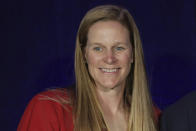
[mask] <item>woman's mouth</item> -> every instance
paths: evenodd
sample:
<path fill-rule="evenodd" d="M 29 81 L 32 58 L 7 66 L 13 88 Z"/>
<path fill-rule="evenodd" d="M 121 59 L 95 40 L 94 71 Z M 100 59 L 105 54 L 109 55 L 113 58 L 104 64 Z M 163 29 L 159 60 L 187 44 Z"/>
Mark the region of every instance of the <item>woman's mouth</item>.
<path fill-rule="evenodd" d="M 120 68 L 101 68 L 99 69 L 105 73 L 113 73 L 117 72 Z"/>

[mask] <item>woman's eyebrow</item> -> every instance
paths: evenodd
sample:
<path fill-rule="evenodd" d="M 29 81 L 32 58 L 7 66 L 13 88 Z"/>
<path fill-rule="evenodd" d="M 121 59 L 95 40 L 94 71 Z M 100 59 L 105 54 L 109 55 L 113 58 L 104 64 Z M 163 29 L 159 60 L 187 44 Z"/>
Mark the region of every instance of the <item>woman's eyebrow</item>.
<path fill-rule="evenodd" d="M 107 45 L 97 42 L 89 42 L 89 44 L 87 45 L 92 46 L 105 46 Z M 129 43 L 123 42 L 112 42 L 115 44 L 111 47 L 113 47 L 121 45 L 129 46 Z"/>
<path fill-rule="evenodd" d="M 90 42 L 89 44 L 90 46 L 95 45 L 103 46 L 103 44 L 96 42 Z"/>

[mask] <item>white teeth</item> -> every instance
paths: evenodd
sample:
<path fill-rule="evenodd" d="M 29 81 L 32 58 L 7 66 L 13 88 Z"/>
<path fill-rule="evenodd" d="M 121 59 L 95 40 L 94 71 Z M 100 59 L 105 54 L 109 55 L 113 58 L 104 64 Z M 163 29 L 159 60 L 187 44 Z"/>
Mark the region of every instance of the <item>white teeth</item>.
<path fill-rule="evenodd" d="M 109 69 L 105 68 L 101 68 L 102 71 L 107 72 L 116 72 L 117 70 L 117 68 Z"/>

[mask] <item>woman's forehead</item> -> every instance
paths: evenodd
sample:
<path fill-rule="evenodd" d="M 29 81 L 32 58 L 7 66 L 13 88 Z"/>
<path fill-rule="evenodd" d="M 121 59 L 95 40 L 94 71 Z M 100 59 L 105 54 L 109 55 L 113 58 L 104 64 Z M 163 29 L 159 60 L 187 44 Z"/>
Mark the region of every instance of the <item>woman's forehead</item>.
<path fill-rule="evenodd" d="M 88 38 L 87 43 L 94 44 L 102 44 L 106 43 L 121 44 L 125 44 L 130 42 L 130 36 L 128 30 L 118 22 L 114 21 L 100 21 L 91 26 L 88 33 Z"/>

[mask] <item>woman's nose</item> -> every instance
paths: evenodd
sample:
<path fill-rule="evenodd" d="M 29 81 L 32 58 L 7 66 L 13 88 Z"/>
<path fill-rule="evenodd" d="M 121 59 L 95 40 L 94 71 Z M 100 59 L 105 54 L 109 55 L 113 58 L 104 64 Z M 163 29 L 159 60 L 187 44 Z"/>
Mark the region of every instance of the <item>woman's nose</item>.
<path fill-rule="evenodd" d="M 104 62 L 108 64 L 114 64 L 117 60 L 117 59 L 114 52 L 111 50 L 107 51 L 104 55 L 105 55 L 104 58 Z"/>

